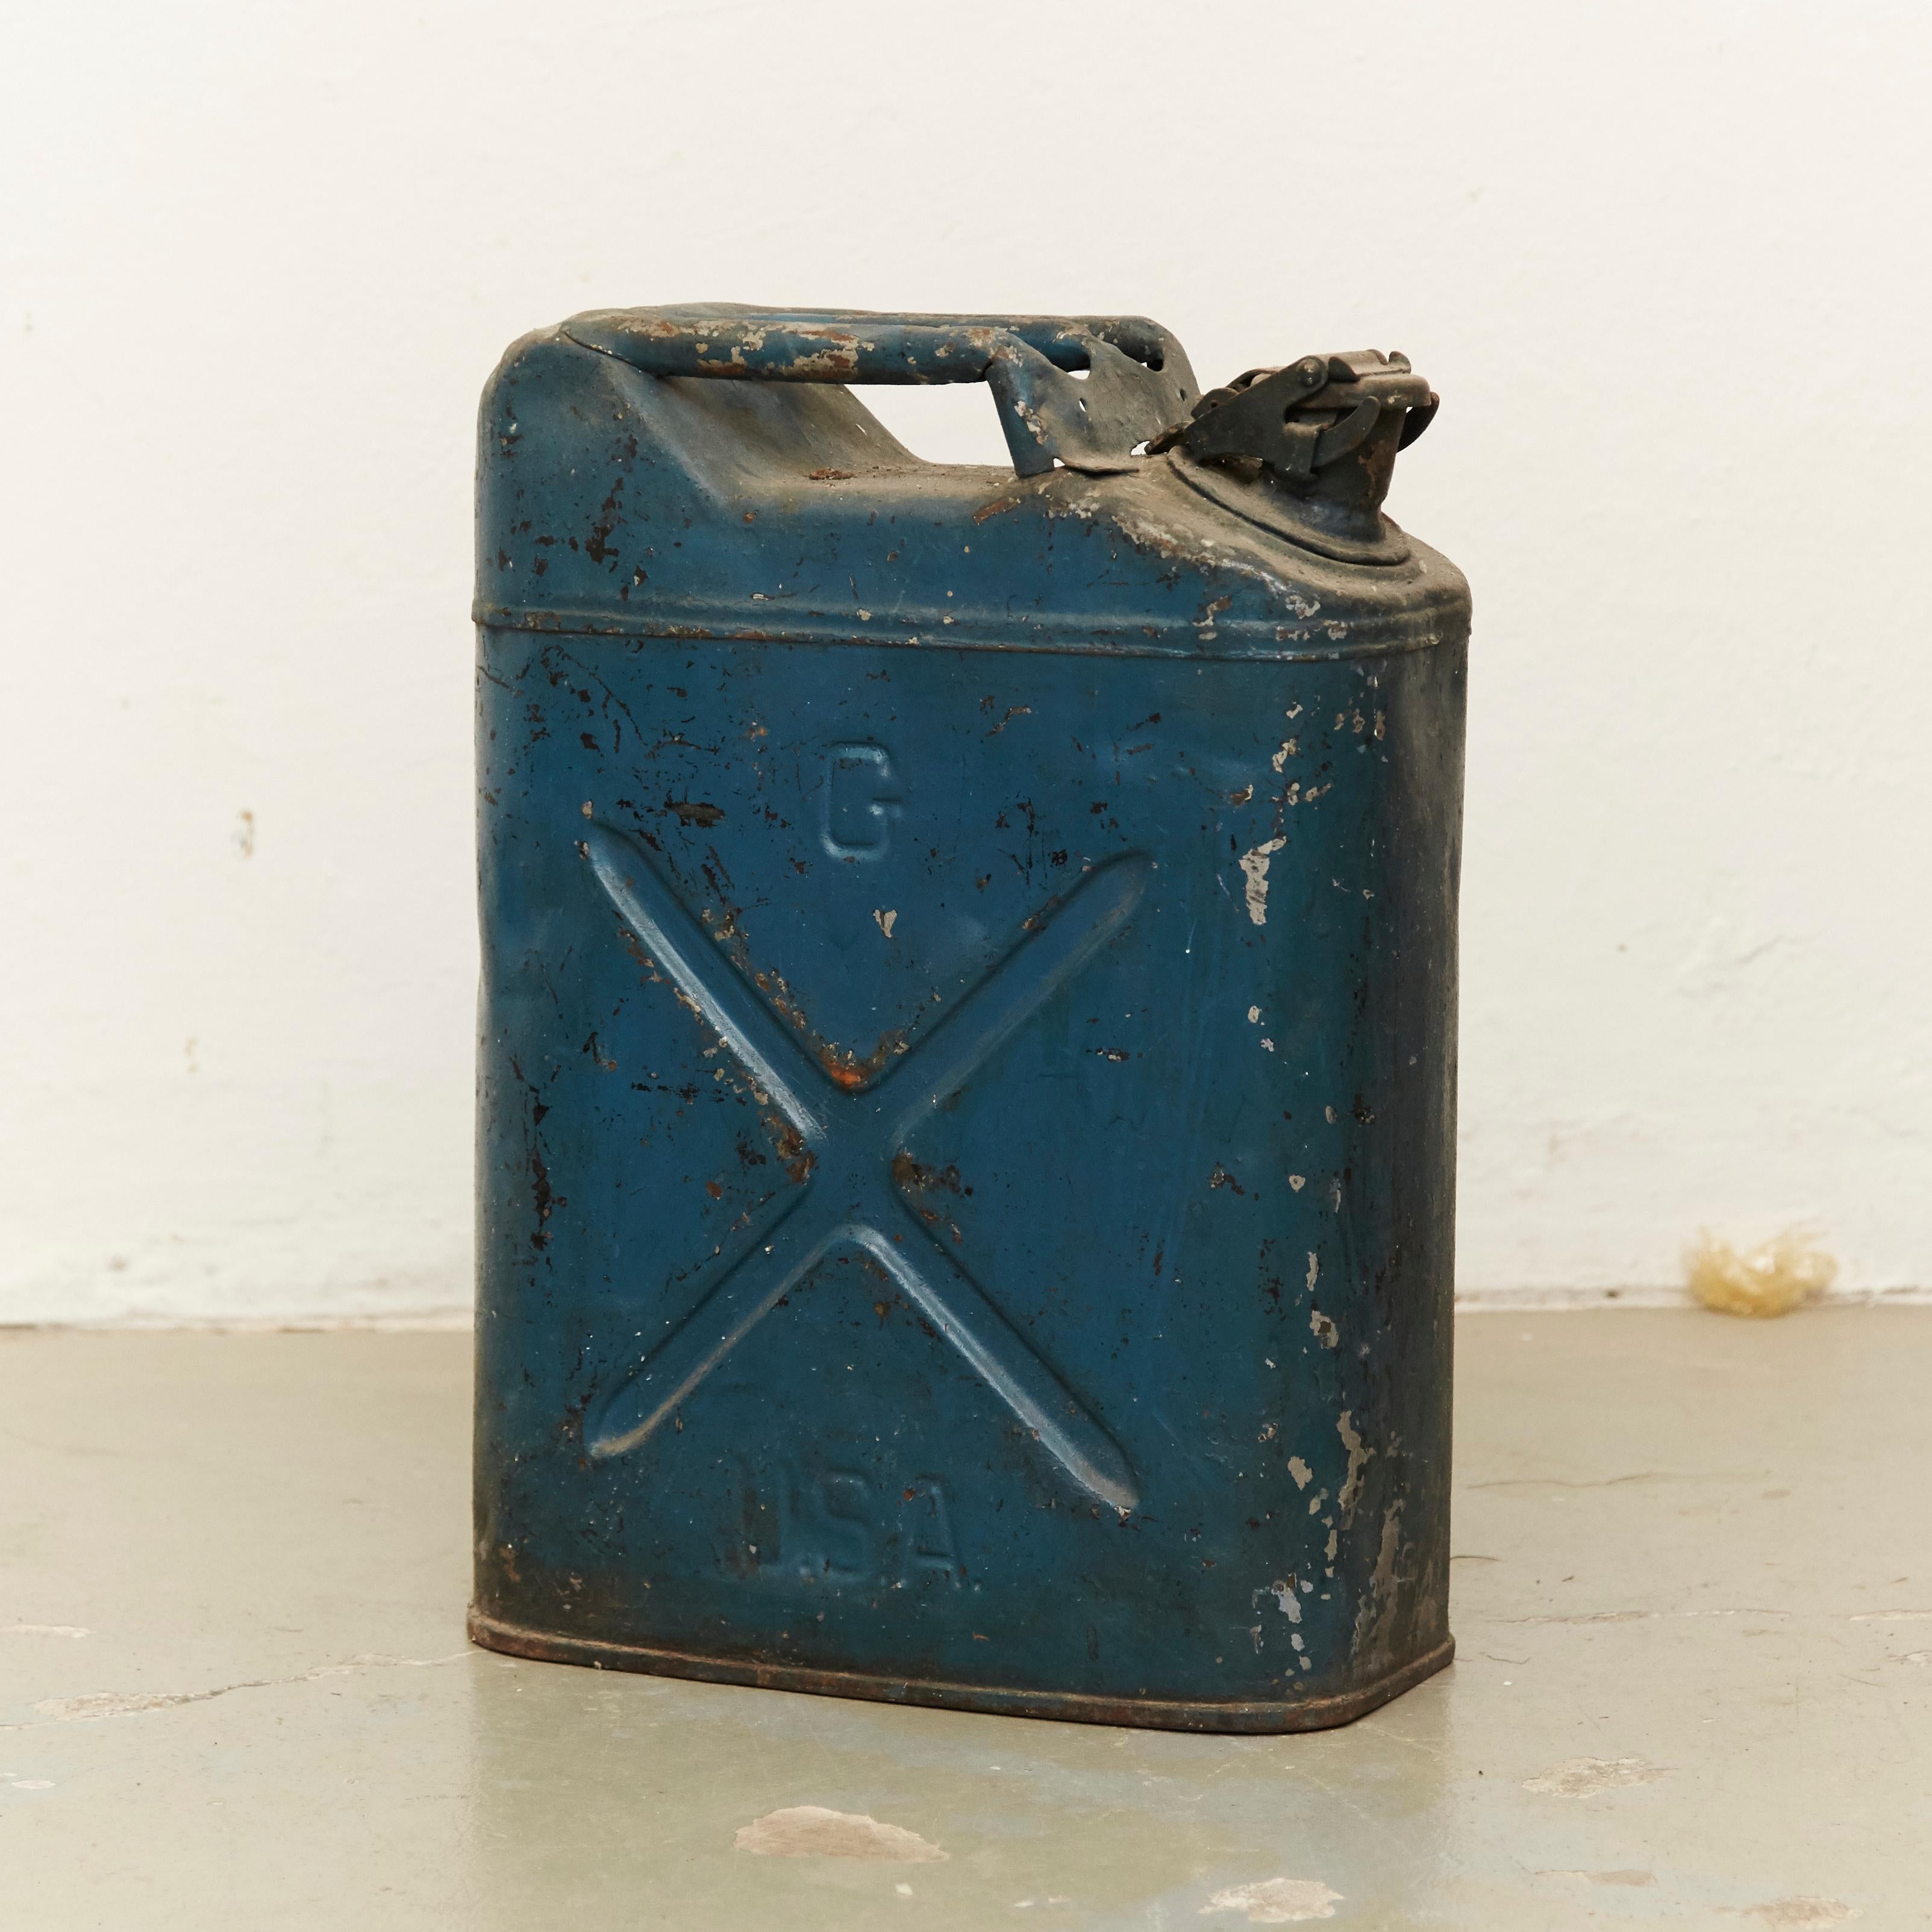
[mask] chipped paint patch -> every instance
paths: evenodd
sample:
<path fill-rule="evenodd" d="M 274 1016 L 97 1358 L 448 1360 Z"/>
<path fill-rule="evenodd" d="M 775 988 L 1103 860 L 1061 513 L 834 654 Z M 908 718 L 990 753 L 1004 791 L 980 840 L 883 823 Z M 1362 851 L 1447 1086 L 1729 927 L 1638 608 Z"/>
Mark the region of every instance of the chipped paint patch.
<path fill-rule="evenodd" d="M 1271 855 L 1283 848 L 1286 842 L 1284 837 L 1277 836 L 1262 844 L 1241 856 L 1238 862 L 1244 878 L 1245 902 L 1251 922 L 1258 926 L 1265 925 L 1268 888 L 1268 876 Z"/>
<path fill-rule="evenodd" d="M 872 915 L 886 938 L 890 939 L 898 915 L 896 910 L 875 910 Z"/>
<path fill-rule="evenodd" d="M 818 1856 L 892 1862 L 932 1862 L 945 1861 L 950 1855 L 914 1832 L 861 1814 L 848 1814 L 812 1804 L 777 1809 L 738 1828 L 734 1840 L 735 1849 L 758 1856 L 784 1857 Z"/>
<path fill-rule="evenodd" d="M 1277 1580 L 1267 1586 L 1267 1593 L 1274 1595 L 1281 1611 L 1292 1624 L 1299 1624 L 1300 1619 L 1300 1606 L 1296 1596 L 1294 1581 Z"/>
<path fill-rule="evenodd" d="M 1305 1491 L 1312 1478 L 1312 1470 L 1310 1466 L 1298 1455 L 1288 1458 L 1288 1469 L 1298 1490 Z"/>
<path fill-rule="evenodd" d="M 1366 1465 L 1376 1452 L 1366 1446 L 1353 1424 L 1352 1412 L 1343 1412 L 1338 1420 L 1337 1430 L 1348 1456 L 1347 1472 L 1338 1499 L 1344 1526 L 1350 1522 L 1363 1487 Z"/>
<path fill-rule="evenodd" d="M 1366 1594 L 1357 1611 L 1351 1652 L 1360 1665 L 1379 1664 L 1388 1652 L 1388 1635 L 1394 1623 L 1398 1591 L 1397 1561 L 1400 1547 L 1400 1526 L 1403 1502 L 1399 1498 L 1384 1511 L 1376 1562 Z"/>
<path fill-rule="evenodd" d="M 1334 1906 L 1344 1897 L 1320 1881 L 1277 1877 L 1216 1891 L 1200 1910 L 1201 1916 L 1226 1912 L 1245 1911 L 1249 1923 L 1270 1925 L 1333 1918 Z"/>
<path fill-rule="evenodd" d="M 1648 1784 L 1667 1775 L 1671 1767 L 1657 1766 L 1639 1757 L 1610 1759 L 1581 1758 L 1563 1762 L 1525 1781 L 1522 1788 L 1533 1793 L 1586 1798 L 1606 1790 Z"/>

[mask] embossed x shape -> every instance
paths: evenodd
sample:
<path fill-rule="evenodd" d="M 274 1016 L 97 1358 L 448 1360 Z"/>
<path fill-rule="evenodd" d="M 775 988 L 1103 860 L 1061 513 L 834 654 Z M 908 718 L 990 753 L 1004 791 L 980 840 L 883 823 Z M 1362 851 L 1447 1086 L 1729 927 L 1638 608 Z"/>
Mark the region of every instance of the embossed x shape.
<path fill-rule="evenodd" d="M 731 965 L 632 842 L 602 827 L 592 827 L 585 848 L 598 879 L 646 952 L 710 1024 L 753 1085 L 802 1137 L 813 1157 L 811 1172 L 764 1234 L 604 1402 L 586 1436 L 592 1456 L 613 1457 L 638 1446 L 665 1421 L 749 1332 L 831 1250 L 849 1244 L 870 1255 L 1082 1488 L 1124 1513 L 1137 1505 L 1137 1493 L 1126 1459 L 1102 1427 L 920 1221 L 891 1178 L 891 1164 L 916 1126 L 953 1093 L 1126 922 L 1142 896 L 1152 866 L 1142 855 L 1126 855 L 1094 870 L 960 1001 L 918 1046 L 856 1091 L 838 1087 Z"/>

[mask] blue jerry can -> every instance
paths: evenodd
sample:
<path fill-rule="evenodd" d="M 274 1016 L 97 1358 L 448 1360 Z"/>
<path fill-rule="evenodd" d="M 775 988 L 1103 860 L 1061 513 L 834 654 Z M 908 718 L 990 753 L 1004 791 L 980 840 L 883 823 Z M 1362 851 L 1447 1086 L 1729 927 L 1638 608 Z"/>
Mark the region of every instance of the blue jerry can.
<path fill-rule="evenodd" d="M 514 345 L 483 400 L 478 480 L 478 721 L 482 909 L 475 1639 L 520 1654 L 766 1686 L 1111 1723 L 1268 1732 L 1346 1722 L 1447 1663 L 1457 897 L 1468 596 L 1462 575 L 1381 512 L 1396 449 L 1426 424 L 1436 400 L 1400 356 L 1313 356 L 1201 396 L 1175 338 L 1144 319 L 843 315 L 713 305 L 590 313 Z M 1012 451 L 1012 470 L 922 461 L 863 406 L 856 384 L 986 381 Z"/>

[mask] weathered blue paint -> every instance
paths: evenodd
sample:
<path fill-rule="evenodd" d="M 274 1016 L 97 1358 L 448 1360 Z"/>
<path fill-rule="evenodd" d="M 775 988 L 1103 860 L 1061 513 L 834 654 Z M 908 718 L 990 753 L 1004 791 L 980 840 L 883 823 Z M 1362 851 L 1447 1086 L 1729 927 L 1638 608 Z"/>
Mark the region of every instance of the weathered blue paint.
<path fill-rule="evenodd" d="M 841 318 L 690 309 L 590 316 L 515 345 L 484 400 L 478 501 L 478 743 L 483 966 L 479 1085 L 476 1636 L 523 1653 L 759 1684 L 1127 1723 L 1265 1731 L 1342 1722 L 1446 1662 L 1456 896 L 1468 596 L 1460 574 L 1379 514 L 1403 412 L 1422 410 L 1406 364 L 1336 361 L 1325 409 L 1271 472 L 1154 434 L 1195 395 L 1178 344 L 1136 319 Z M 1019 433 L 1066 464 L 1030 477 L 912 458 L 844 387 L 969 351 Z M 1380 383 L 1387 429 L 1364 442 L 1340 403 Z M 1067 400 L 1102 376 L 1105 350 L 1134 363 L 1102 410 Z M 1048 372 L 999 388 L 1015 341 Z"/>

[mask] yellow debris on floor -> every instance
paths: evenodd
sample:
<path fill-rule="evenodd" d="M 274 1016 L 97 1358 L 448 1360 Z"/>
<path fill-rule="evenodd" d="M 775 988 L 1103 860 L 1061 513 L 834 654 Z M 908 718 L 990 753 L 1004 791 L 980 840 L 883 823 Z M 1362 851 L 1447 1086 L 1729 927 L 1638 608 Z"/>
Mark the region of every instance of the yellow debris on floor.
<path fill-rule="evenodd" d="M 1718 1312 L 1754 1318 L 1781 1317 L 1823 1294 L 1836 1277 L 1838 1264 L 1834 1258 L 1814 1245 L 1810 1231 L 1796 1227 L 1783 1232 L 1755 1248 L 1742 1251 L 1706 1232 L 1686 1254 L 1687 1279 L 1690 1291 L 1700 1304 Z"/>

